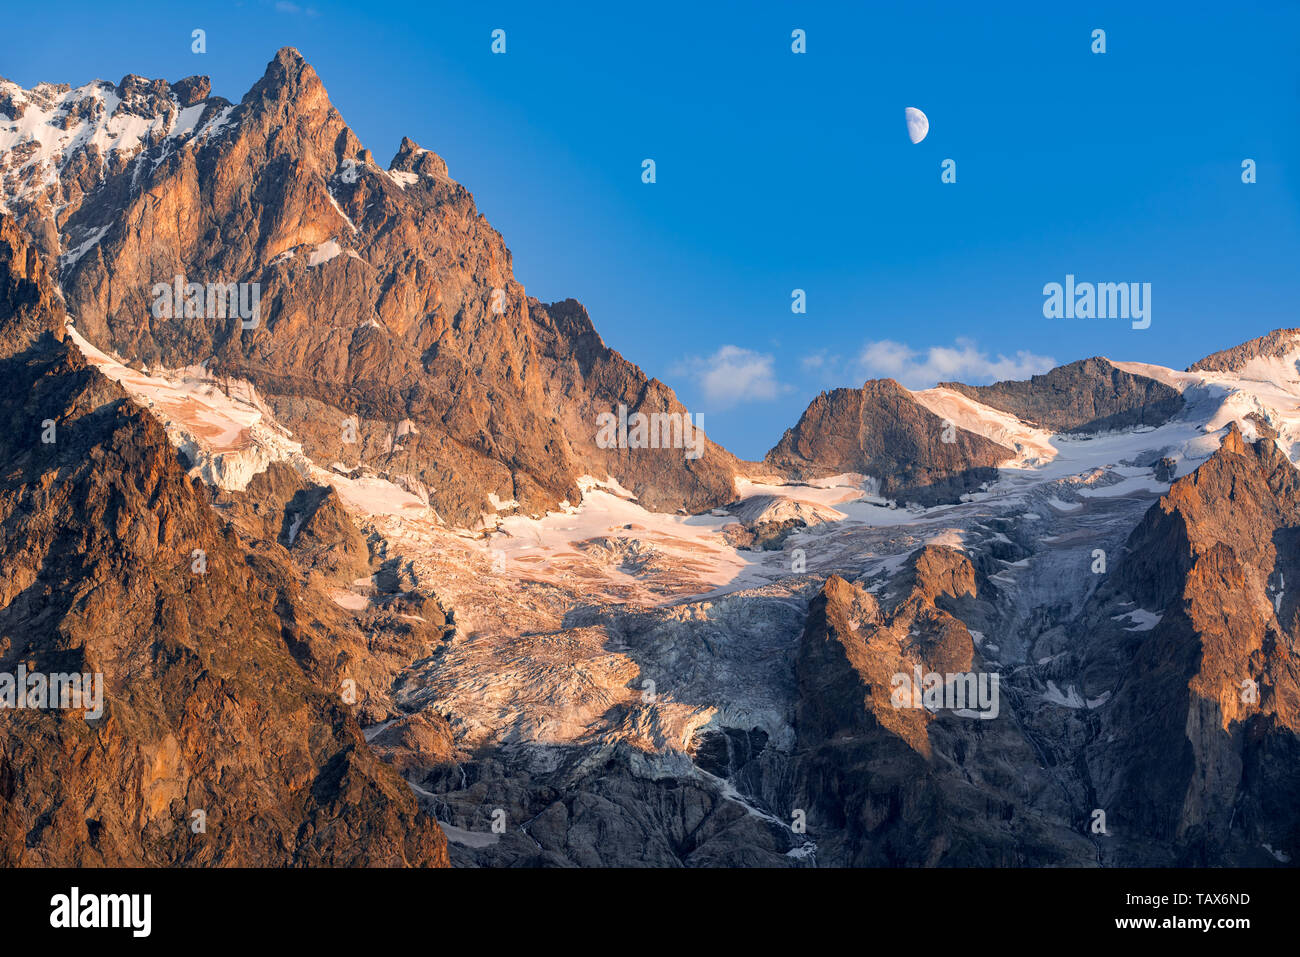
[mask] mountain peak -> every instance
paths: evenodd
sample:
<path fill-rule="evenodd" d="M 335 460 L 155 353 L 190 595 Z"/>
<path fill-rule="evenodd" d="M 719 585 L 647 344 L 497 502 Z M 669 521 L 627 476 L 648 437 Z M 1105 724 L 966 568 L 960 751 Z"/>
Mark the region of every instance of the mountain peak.
<path fill-rule="evenodd" d="M 269 65 L 278 65 L 287 71 L 299 71 L 304 67 L 311 69 L 306 60 L 298 50 L 290 45 L 278 49 Z"/>
<path fill-rule="evenodd" d="M 283 48 L 237 107 L 215 107 L 183 121 L 167 83 L 130 78 L 123 81 L 140 99 L 124 105 L 141 112 L 157 86 L 172 112 L 132 154 L 115 154 L 103 180 L 63 201 L 59 219 L 48 200 L 28 216 L 46 231 L 42 248 L 58 255 L 63 293 L 86 341 L 148 366 L 185 367 L 200 362 L 252 383 L 311 457 L 365 465 L 424 493 L 441 519 L 468 527 L 496 519 L 499 501 L 532 515 L 581 498 L 580 477 L 610 475 L 650 506 L 669 511 L 712 508 L 734 498 L 735 458 L 712 445 L 703 464 L 681 430 L 671 455 L 653 447 L 598 445 L 597 418 L 620 410 L 683 422 L 684 409 L 670 390 L 603 346 L 582 309 L 561 304 L 553 317 L 514 280 L 509 249 L 435 154 L 404 137 L 388 172 L 379 167 L 332 104 L 321 80 L 295 49 Z M 152 310 L 151 289 L 178 276 L 197 283 L 256 288 L 261 320 L 242 327 L 216 307 L 192 322 L 137 321 Z M 357 442 L 344 441 L 336 424 L 358 416 Z M 398 442 L 395 430 L 403 419 L 415 424 L 414 437 Z"/>
<path fill-rule="evenodd" d="M 322 98 L 328 108 L 329 102 L 323 84 L 316 72 L 297 50 L 291 47 L 285 47 L 280 49 L 268 64 L 263 75 L 244 97 L 243 103 L 281 103 L 291 100 L 300 100 L 310 105 L 312 100 Z"/>
<path fill-rule="evenodd" d="M 431 151 L 424 149 L 408 137 L 403 137 L 397 153 L 389 164 L 389 171 L 394 172 L 407 172 L 442 179 L 449 179 L 446 161 Z"/>
<path fill-rule="evenodd" d="M 1236 419 L 1229 422 L 1227 431 L 1221 441 L 1220 450 L 1225 453 L 1244 454 L 1246 449 L 1246 441 Z"/>
<path fill-rule="evenodd" d="M 953 382 L 941 382 L 938 386 L 1055 432 L 1086 433 L 1144 425 L 1156 426 L 1165 423 L 1183 407 L 1183 399 L 1177 390 L 1158 381 L 1120 369 L 1103 357 L 1096 356 L 1060 366 L 1026 380 L 1008 380 L 982 386 L 970 386 Z"/>
<path fill-rule="evenodd" d="M 954 501 L 996 476 L 996 464 L 1013 456 L 1013 450 L 958 427 L 948 433 L 944 421 L 920 404 L 909 391 L 891 378 L 865 381 L 861 389 L 839 388 L 813 399 L 794 428 L 788 430 L 764 460 L 767 465 L 807 479 L 851 471 L 877 479 L 880 493 L 886 497 L 929 504 Z"/>
<path fill-rule="evenodd" d="M 1300 328 L 1280 328 L 1260 337 L 1245 342 L 1234 347 L 1210 354 L 1188 367 L 1188 372 L 1239 372 L 1253 359 L 1283 358 L 1300 350 Z"/>
<path fill-rule="evenodd" d="M 195 105 L 207 99 L 211 91 L 210 77 L 203 75 L 195 75 L 186 77 L 171 84 L 171 90 L 182 107 L 187 107 Z"/>

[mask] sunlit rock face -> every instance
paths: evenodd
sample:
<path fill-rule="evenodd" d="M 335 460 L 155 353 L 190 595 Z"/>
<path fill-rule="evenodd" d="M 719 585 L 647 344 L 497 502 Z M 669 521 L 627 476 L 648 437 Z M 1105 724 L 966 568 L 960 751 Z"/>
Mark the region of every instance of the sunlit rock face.
<path fill-rule="evenodd" d="M 332 105 L 318 76 L 296 51 L 285 48 L 237 105 L 209 95 L 203 77 L 172 84 L 135 78 L 71 91 L 5 89 L 9 99 L 74 124 L 65 136 L 44 135 L 0 153 L 10 205 L 52 263 L 57 260 L 69 311 L 88 342 L 125 360 L 174 369 L 202 365 L 211 373 L 248 382 L 314 460 L 363 465 L 423 488 L 440 516 L 468 527 L 490 512 L 489 494 L 531 515 L 582 497 L 575 480 L 583 474 L 611 475 L 656 508 L 700 510 L 732 499 L 735 458 L 707 440 L 695 457 L 660 455 L 658 449 L 597 446 L 597 417 L 625 405 L 631 413 L 685 414 L 671 390 L 606 348 L 578 302 L 539 303 L 514 279 L 509 250 L 438 156 L 405 139 L 387 169 L 377 164 Z M 189 283 L 258 286 L 258 321 L 231 319 L 229 308 L 201 308 L 197 316 L 157 308 L 160 288 Z"/>
<path fill-rule="evenodd" d="M 48 699 L 18 707 L 11 688 L 0 718 L 0 861 L 15 865 L 446 865 L 446 839 L 395 771 L 367 751 L 355 714 L 337 695 L 326 662 L 356 640 L 319 591 L 300 577 L 284 550 L 265 552 L 222 522 L 205 487 L 191 481 L 159 422 L 87 362 L 63 334 L 63 309 L 41 261 L 11 219 L 0 216 L 0 451 L 8 465 L 0 495 L 0 578 L 0 674 L 93 675 L 94 697 Z"/>

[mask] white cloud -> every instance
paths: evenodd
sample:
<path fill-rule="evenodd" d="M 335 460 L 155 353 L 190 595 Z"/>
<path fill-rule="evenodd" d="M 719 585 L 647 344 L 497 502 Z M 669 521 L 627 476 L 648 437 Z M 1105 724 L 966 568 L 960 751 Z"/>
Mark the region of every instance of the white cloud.
<path fill-rule="evenodd" d="M 892 377 L 911 389 L 929 388 L 940 381 L 959 381 L 970 385 L 1009 379 L 1023 379 L 1048 371 L 1057 364 L 1053 358 L 1018 349 L 1013 358 L 1002 354 L 992 357 L 971 340 L 959 337 L 952 346 L 934 346 L 923 352 L 893 340 L 881 340 L 867 343 L 858 356 L 857 365 L 861 373 L 870 378 Z"/>
<path fill-rule="evenodd" d="M 827 357 L 825 349 L 805 356 L 801 359 L 801 365 L 805 372 L 815 372 L 827 365 Z"/>
<path fill-rule="evenodd" d="M 764 401 L 773 399 L 790 388 L 776 381 L 773 355 L 756 352 L 733 345 L 724 345 L 709 357 L 691 357 L 677 364 L 673 373 L 691 377 L 699 384 L 711 405 L 723 408 L 747 401 Z"/>

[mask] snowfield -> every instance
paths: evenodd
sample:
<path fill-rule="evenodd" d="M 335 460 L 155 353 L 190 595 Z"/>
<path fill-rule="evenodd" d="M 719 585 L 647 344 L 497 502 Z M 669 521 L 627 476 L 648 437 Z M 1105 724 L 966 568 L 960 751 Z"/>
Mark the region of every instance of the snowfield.
<path fill-rule="evenodd" d="M 250 478 L 276 461 L 288 462 L 315 481 L 333 486 L 360 521 L 397 519 L 410 526 L 391 530 L 417 550 L 442 537 L 470 543 L 478 559 L 513 581 L 541 583 L 593 598 L 647 607 L 763 586 L 794 576 L 795 550 L 802 551 L 808 573 L 844 566 L 869 567 L 896 556 L 886 542 L 908 551 L 928 541 L 959 548 L 990 513 L 1018 515 L 1024 522 L 1047 515 L 1035 536 L 1045 545 L 1060 543 L 1060 525 L 1084 522 L 1104 500 L 1132 499 L 1142 507 L 1169 488 L 1152 474 L 1158 458 L 1171 458 L 1181 476 L 1212 454 L 1229 422 L 1236 422 L 1249 437 L 1259 431 L 1251 415 L 1267 422 L 1293 462 L 1300 451 L 1300 348 L 1284 359 L 1252 359 L 1240 373 L 1186 373 L 1140 363 L 1116 363 L 1120 368 L 1164 382 L 1182 391 L 1187 406 L 1168 424 L 1087 436 L 1054 435 L 944 388 L 921 391 L 913 395 L 934 413 L 1017 451 L 1000 466 L 1000 480 L 958 504 L 921 509 L 882 500 L 872 477 L 848 473 L 809 483 L 780 483 L 769 476 L 737 479 L 735 503 L 709 514 L 690 516 L 650 512 L 612 478 L 588 477 L 581 480 L 582 502 L 543 516 L 513 514 L 516 503 L 489 496 L 479 530 L 446 528 L 420 497 L 385 476 L 319 467 L 272 417 L 248 382 L 217 381 L 201 367 L 167 371 L 134 369 L 97 349 L 70 325 L 69 334 L 90 363 L 116 381 L 157 417 L 204 481 L 230 491 L 245 488 Z M 732 523 L 782 522 L 789 518 L 805 523 L 775 551 L 751 552 L 728 545 L 721 530 Z M 338 256 L 339 243 L 330 240 L 311 253 L 312 265 Z"/>

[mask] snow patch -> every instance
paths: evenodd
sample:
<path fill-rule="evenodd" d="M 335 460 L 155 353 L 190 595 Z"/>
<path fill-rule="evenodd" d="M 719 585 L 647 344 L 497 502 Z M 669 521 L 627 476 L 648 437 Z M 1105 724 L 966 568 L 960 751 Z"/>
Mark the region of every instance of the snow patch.
<path fill-rule="evenodd" d="M 1151 631 L 1162 620 L 1163 614 L 1153 612 L 1138 608 L 1132 611 L 1116 616 L 1112 616 L 1112 620 L 1120 621 L 1126 619 L 1135 623 L 1135 627 L 1124 629 L 1130 632 Z"/>
<path fill-rule="evenodd" d="M 330 240 L 315 247 L 308 257 L 308 267 L 315 267 L 332 260 L 341 254 L 342 248 L 336 240 Z"/>
<path fill-rule="evenodd" d="M 1062 692 L 1053 681 L 1048 680 L 1047 685 L 1047 691 L 1042 698 L 1049 703 L 1073 709 L 1079 709 L 1083 708 L 1092 709 L 1099 707 L 1109 699 L 1111 693 L 1108 691 L 1098 698 L 1085 700 L 1072 684 L 1067 687 L 1066 691 Z"/>
<path fill-rule="evenodd" d="M 464 846 L 479 848 L 491 846 L 498 842 L 501 835 L 493 832 L 473 831 L 460 828 L 438 819 L 438 824 L 445 834 L 448 841 Z M 436 796 L 411 784 L 413 789 L 430 797 Z"/>
<path fill-rule="evenodd" d="M 64 267 L 72 265 L 85 255 L 89 250 L 99 243 L 111 228 L 111 224 L 94 229 L 87 238 L 73 249 L 60 257 L 60 265 Z"/>

